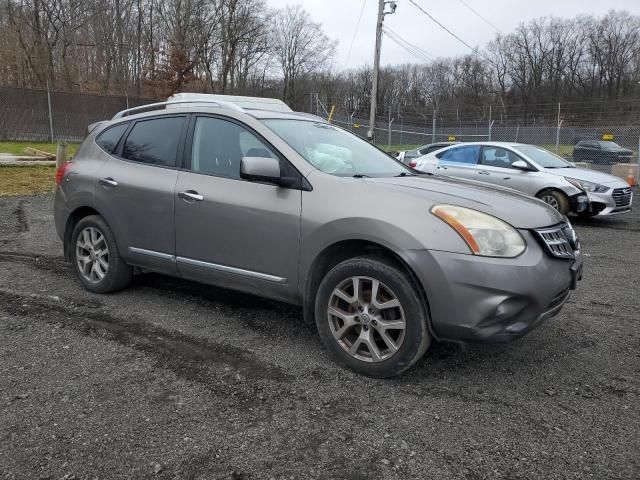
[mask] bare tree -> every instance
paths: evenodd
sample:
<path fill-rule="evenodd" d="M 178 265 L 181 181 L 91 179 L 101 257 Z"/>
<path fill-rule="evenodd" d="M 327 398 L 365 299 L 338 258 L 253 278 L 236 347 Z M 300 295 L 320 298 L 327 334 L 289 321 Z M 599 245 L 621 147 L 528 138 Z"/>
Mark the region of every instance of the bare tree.
<path fill-rule="evenodd" d="M 300 5 L 286 7 L 273 13 L 273 27 L 271 33 L 271 44 L 275 57 L 280 65 L 283 77 L 283 99 L 292 105 L 296 99 L 295 85 L 299 77 L 314 72 L 327 65 L 335 52 L 336 42 L 329 39 L 323 32 L 320 24 L 313 22 L 307 12 Z"/>

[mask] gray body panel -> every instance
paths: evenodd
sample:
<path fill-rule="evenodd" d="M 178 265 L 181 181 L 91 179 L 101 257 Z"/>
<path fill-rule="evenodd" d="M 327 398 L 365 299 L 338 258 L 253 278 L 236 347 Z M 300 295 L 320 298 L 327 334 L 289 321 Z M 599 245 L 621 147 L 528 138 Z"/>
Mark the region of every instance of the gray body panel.
<path fill-rule="evenodd" d="M 310 189 L 298 189 L 195 173 L 181 168 L 163 168 L 126 161 L 108 154 L 95 144 L 95 136 L 114 122 L 106 122 L 89 135 L 56 191 L 55 211 L 57 232 L 64 238 L 70 214 L 77 208 L 91 207 L 104 217 L 114 234 L 121 254 L 130 264 L 165 273 L 295 303 L 309 304 L 304 297 L 317 257 L 328 248 L 347 240 L 369 241 L 386 248 L 403 260 L 419 281 L 427 297 L 432 332 L 436 337 L 456 341 L 504 341 L 525 333 L 553 313 L 547 308 L 555 296 L 569 288 L 571 262 L 547 256 L 528 230 L 559 224 L 563 217 L 539 200 L 506 188 L 497 188 L 478 181 L 474 171 L 470 182 L 426 175 L 388 178 L 346 178 L 326 174 L 316 169 L 259 120 L 265 118 L 314 119 L 297 114 L 255 111 L 243 112 L 196 106 L 188 113 L 211 114 L 236 119 L 259 134 L 308 181 Z M 459 205 L 491 214 L 520 230 L 527 243 L 526 251 L 517 258 L 487 258 L 471 255 L 468 246 L 454 230 L 429 212 L 435 204 Z M 128 121 L 159 114 L 151 111 L 117 121 Z M 489 320 L 503 311 L 499 328 Z M 118 186 L 101 183 L 102 178 L 115 180 Z M 524 310 L 512 307 L 527 304 Z"/>
<path fill-rule="evenodd" d="M 183 171 L 179 174 L 175 192 L 194 190 L 204 197 L 202 201 L 189 201 L 175 197 L 175 234 L 179 273 L 187 278 L 215 283 L 293 302 L 297 297 L 298 261 L 301 203 L 301 191 L 245 181 L 204 175 Z M 216 266 L 232 267 L 243 270 L 245 274 L 217 268 Z M 193 259 L 206 262 L 214 266 L 182 260 Z M 251 273 L 266 274 L 262 278 Z"/>

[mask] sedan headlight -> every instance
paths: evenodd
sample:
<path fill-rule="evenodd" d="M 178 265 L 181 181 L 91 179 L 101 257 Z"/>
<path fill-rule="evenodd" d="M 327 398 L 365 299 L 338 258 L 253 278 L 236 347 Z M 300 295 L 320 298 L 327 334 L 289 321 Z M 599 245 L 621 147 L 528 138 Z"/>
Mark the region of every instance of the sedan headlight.
<path fill-rule="evenodd" d="M 608 191 L 609 187 L 602 185 L 590 182 L 569 177 L 564 177 L 567 181 L 578 188 L 587 192 L 591 192 L 602 193 Z"/>
<path fill-rule="evenodd" d="M 514 257 L 519 255 L 525 250 L 526 245 L 524 240 L 517 230 L 505 222 L 493 216 L 468 208 L 450 205 L 437 205 L 431 208 L 431 213 L 445 222 L 457 232 L 468 245 L 472 253 L 476 255 L 496 257 Z"/>

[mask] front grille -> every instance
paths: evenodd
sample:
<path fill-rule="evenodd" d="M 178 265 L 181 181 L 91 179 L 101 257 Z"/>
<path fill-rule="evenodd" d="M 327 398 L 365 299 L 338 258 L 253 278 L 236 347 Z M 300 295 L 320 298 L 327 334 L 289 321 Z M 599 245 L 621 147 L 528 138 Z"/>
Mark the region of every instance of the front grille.
<path fill-rule="evenodd" d="M 632 193 L 631 188 L 617 188 L 619 189 L 614 189 L 612 194 L 616 205 L 616 207 L 620 207 L 629 206 L 632 200 Z"/>
<path fill-rule="evenodd" d="M 565 232 L 568 231 L 572 231 L 570 226 L 566 224 L 561 224 L 554 226 L 535 230 L 535 232 L 548 253 L 555 257 L 571 259 L 574 258 L 574 249 L 571 243 L 572 239 L 568 237 Z"/>

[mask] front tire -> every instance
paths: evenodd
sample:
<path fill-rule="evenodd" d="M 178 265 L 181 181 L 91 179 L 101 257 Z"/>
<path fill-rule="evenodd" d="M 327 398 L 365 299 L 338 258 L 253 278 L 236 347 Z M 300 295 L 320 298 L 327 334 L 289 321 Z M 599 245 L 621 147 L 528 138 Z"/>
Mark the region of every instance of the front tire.
<path fill-rule="evenodd" d="M 86 289 L 95 293 L 107 293 L 116 291 L 124 288 L 130 283 L 133 273 L 133 268 L 125 263 L 120 256 L 114 236 L 103 218 L 97 215 L 92 215 L 83 218 L 75 225 L 71 238 L 70 253 L 71 261 L 78 278 Z"/>
<path fill-rule="evenodd" d="M 359 373 L 376 378 L 392 377 L 406 370 L 422 357 L 431 342 L 431 336 L 427 327 L 427 311 L 413 283 L 402 269 L 391 262 L 379 257 L 358 257 L 342 262 L 329 271 L 320 284 L 316 297 L 315 308 L 316 323 L 321 339 L 334 358 L 340 363 Z"/>
<path fill-rule="evenodd" d="M 570 210 L 570 203 L 568 197 L 563 193 L 559 191 L 555 190 L 544 190 L 537 195 L 537 197 L 555 209 L 560 213 L 564 215 L 568 214 Z"/>

